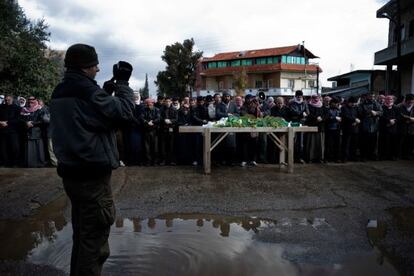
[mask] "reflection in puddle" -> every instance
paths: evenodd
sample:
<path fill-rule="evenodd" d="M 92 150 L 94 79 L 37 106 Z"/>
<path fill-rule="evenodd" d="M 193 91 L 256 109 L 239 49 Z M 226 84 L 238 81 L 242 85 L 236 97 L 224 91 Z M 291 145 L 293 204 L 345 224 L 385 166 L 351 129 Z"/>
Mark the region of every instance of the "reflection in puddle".
<path fill-rule="evenodd" d="M 119 275 L 285 275 L 397 275 L 396 270 L 387 263 L 379 264 L 375 254 L 371 254 L 339 264 L 300 264 L 286 259 L 286 250 L 297 246 L 298 254 L 307 254 L 307 248 L 300 244 L 290 244 L 286 241 L 278 240 L 273 243 L 258 241 L 257 233 L 268 231 L 278 231 L 282 228 L 297 227 L 309 227 L 309 231 L 316 231 L 312 224 L 301 222 L 294 226 L 286 224 L 286 220 L 276 221 L 254 218 L 231 217 L 201 214 L 169 214 L 153 218 L 144 219 L 132 218 L 118 218 L 111 230 L 110 242 L 111 254 L 104 267 L 104 274 Z M 0 232 L 3 246 L 0 250 L 1 259 L 9 258 L 24 259 L 36 263 L 50 265 L 69 272 L 71 245 L 71 224 L 65 222 L 62 211 L 55 212 L 48 211 L 48 216 L 43 216 L 42 212 L 34 218 L 19 224 L 0 223 Z M 56 203 L 52 210 L 61 210 L 65 207 L 58 205 L 64 203 Z"/>

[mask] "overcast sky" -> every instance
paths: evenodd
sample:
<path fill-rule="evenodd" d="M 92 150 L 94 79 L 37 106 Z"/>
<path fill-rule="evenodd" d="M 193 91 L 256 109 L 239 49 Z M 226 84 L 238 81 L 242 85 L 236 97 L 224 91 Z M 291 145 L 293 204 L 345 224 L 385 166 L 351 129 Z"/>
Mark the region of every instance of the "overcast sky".
<path fill-rule="evenodd" d="M 220 52 L 278 47 L 298 44 L 305 40 L 305 47 L 320 58 L 312 61 L 319 63 L 322 69 L 321 82 L 323 86 L 330 86 L 326 79 L 335 75 L 349 72 L 351 68 L 358 69 L 372 69 L 375 52 L 387 47 L 388 19 L 376 19 L 376 12 L 387 0 L 257 0 L 253 1 L 239 0 L 177 0 L 173 1 L 161 0 L 144 1 L 138 0 L 69 0 L 19 0 L 20 4 L 29 18 L 34 19 L 44 18 L 50 27 L 51 36 L 50 47 L 65 50 L 70 45 L 76 43 L 85 43 L 95 46 L 99 57 L 101 71 L 96 78 L 100 84 L 111 77 L 111 65 L 119 60 L 125 60 L 133 63 L 134 69 L 131 85 L 136 90 L 144 85 L 145 73 L 148 73 L 151 93 L 155 94 L 156 87 L 153 83 L 158 71 L 163 70 L 165 66 L 160 57 L 166 45 L 192 37 L 195 39 L 196 47 L 204 52 L 204 56 L 210 56 Z"/>

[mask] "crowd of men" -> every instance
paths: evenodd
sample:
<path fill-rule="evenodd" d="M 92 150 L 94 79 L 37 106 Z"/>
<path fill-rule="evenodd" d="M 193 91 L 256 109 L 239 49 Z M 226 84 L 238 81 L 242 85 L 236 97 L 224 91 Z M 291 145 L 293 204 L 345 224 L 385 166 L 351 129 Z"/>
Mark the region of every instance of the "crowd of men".
<path fill-rule="evenodd" d="M 20 97 L 14 98 L 13 95 L 0 96 L 0 166 L 9 167 L 32 167 L 57 166 L 56 158 L 53 153 L 50 136 L 48 133 L 48 127 L 50 120 L 50 114 L 43 101 L 33 96 L 26 98 Z"/>
<path fill-rule="evenodd" d="M 380 95 L 376 98 L 371 92 L 359 98 L 351 97 L 346 100 L 334 97 L 321 97 L 317 95 L 305 99 L 301 90 L 296 92 L 295 97 L 288 99 L 281 97 L 264 99 L 251 95 L 233 97 L 226 92 L 212 96 L 181 99 L 160 96 L 155 103 L 151 98 L 141 102 L 139 94 L 135 93 L 135 122 L 131 125 L 120 127 L 118 142 L 121 158 L 127 165 L 164 165 L 187 164 L 200 165 L 202 161 L 202 134 L 179 133 L 178 127 L 192 125 L 200 126 L 212 121 L 217 121 L 224 117 L 247 115 L 257 117 L 274 116 L 283 118 L 289 122 L 318 127 L 318 133 L 298 134 L 295 140 L 295 158 L 297 162 L 344 162 L 351 161 L 412 159 L 414 144 L 414 95 L 408 93 L 400 103 L 395 103 L 395 97 Z M 267 138 L 266 134 L 229 134 L 213 152 L 213 164 L 239 165 L 243 166 L 277 162 L 278 150 Z"/>
<path fill-rule="evenodd" d="M 148 166 L 185 164 L 202 165 L 202 134 L 180 134 L 177 127 L 193 125 L 200 126 L 224 117 L 249 115 L 257 118 L 268 116 L 281 117 L 289 122 L 318 127 L 318 133 L 297 134 L 295 138 L 295 162 L 310 163 L 379 160 L 413 159 L 414 139 L 414 94 L 408 94 L 397 104 L 394 96 L 376 95 L 369 93 L 359 98 L 351 97 L 347 99 L 325 96 L 314 95 L 305 99 L 301 90 L 297 91 L 293 98 L 274 97 L 262 98 L 251 95 L 233 97 L 226 92 L 212 96 L 192 98 L 186 97 L 182 99 L 165 97 L 158 97 L 156 102 L 149 98 L 141 101 L 139 93 L 135 92 L 134 122 L 120 124 L 117 134 L 118 149 L 122 165 L 144 165 Z M 27 100 L 21 97 L 14 98 L 11 94 L 0 98 L 0 166 L 13 167 L 17 166 L 30 167 L 57 166 L 48 132 L 48 126 L 50 119 L 49 111 L 42 101 L 31 96 Z M 244 166 L 278 162 L 278 149 L 267 138 L 266 134 L 241 133 L 228 135 L 224 141 L 213 152 L 212 160 L 214 164 L 240 165 Z"/>

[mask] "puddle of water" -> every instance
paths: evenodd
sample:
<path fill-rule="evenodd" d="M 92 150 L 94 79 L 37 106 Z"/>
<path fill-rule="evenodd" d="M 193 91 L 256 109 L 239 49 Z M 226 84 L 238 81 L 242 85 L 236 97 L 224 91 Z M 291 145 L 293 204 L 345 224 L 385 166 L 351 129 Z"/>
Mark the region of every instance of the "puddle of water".
<path fill-rule="evenodd" d="M 338 264 L 305 264 L 289 261 L 284 254 L 290 245 L 281 240 L 277 243 L 263 242 L 256 239 L 257 233 L 287 226 L 284 220 L 276 221 L 254 218 L 231 217 L 201 214 L 168 214 L 154 218 L 143 219 L 133 218 L 118 218 L 112 228 L 110 238 L 111 255 L 105 264 L 104 272 L 114 275 L 281 275 L 398 275 L 395 269 L 386 261 L 378 259 L 379 254 L 370 254 Z M 32 219 L 19 222 L 0 222 L 0 234 L 1 240 L 0 259 L 25 259 L 30 262 L 51 265 L 65 271 L 69 271 L 70 255 L 72 243 L 71 238 L 72 233 L 71 224 L 65 222 L 62 211 L 64 207 L 61 201 L 42 211 Z M 310 231 L 316 231 L 312 225 L 304 220 L 290 227 L 309 227 Z M 298 251 L 305 255 L 308 250 L 297 243 Z"/>
<path fill-rule="evenodd" d="M 414 207 L 399 208 L 397 207 L 395 208 L 391 208 L 387 210 L 393 215 L 394 221 L 398 227 L 400 231 L 402 231 L 407 234 L 411 236 L 414 236 Z"/>
<path fill-rule="evenodd" d="M 39 208 L 38 213 L 32 217 L 21 220 L 0 220 L 0 259 L 4 259 L 21 260 L 26 258 L 28 253 L 34 248 L 41 245 L 46 241 L 53 242 L 60 235 L 60 231 L 64 228 L 67 223 L 63 215 L 63 211 L 67 205 L 67 198 L 63 196 L 57 200 L 43 207 Z"/>

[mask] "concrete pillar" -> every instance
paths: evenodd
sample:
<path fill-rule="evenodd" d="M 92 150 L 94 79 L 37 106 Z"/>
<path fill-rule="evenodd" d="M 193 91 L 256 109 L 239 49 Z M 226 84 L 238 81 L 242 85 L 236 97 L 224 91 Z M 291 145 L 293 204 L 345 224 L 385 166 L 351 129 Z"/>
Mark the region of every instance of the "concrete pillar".
<path fill-rule="evenodd" d="M 410 88 L 411 94 L 414 94 L 414 63 L 412 64 L 411 75 L 412 75 L 411 80 L 411 84 L 410 84 L 411 86 L 411 90 Z"/>
<path fill-rule="evenodd" d="M 385 88 L 385 94 L 388 95 L 391 91 L 390 92 L 391 88 L 392 74 L 392 65 L 387 65 L 386 69 L 386 73 Z"/>

